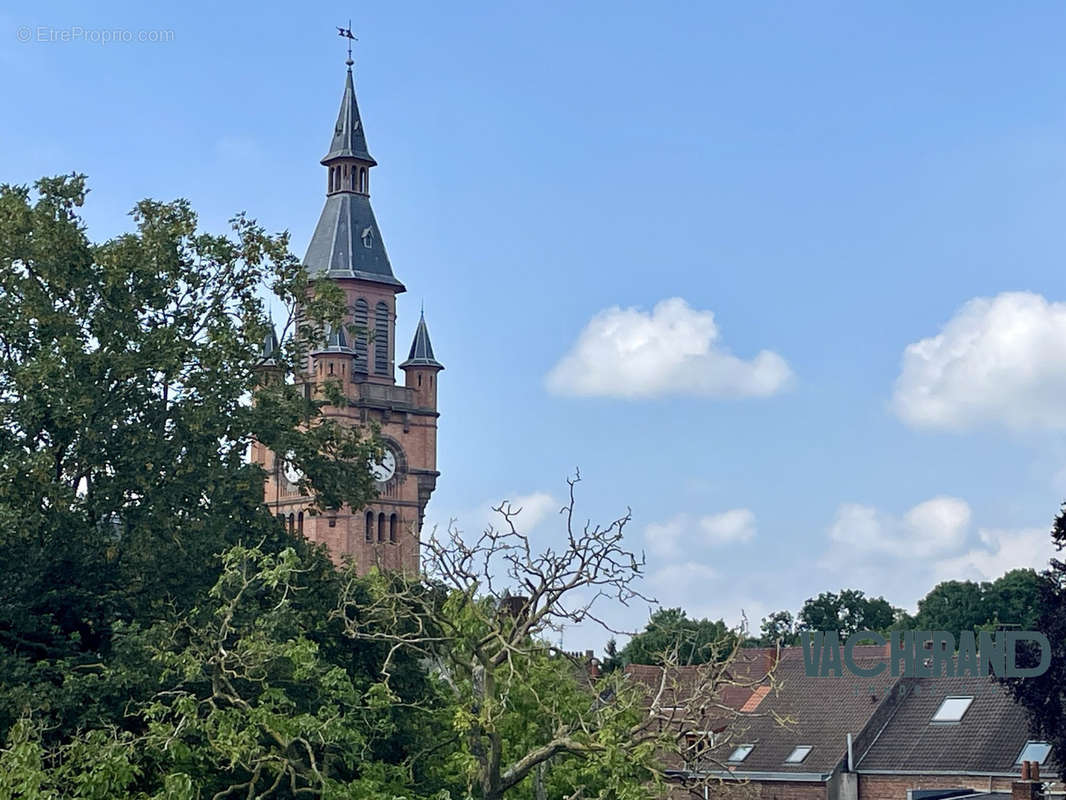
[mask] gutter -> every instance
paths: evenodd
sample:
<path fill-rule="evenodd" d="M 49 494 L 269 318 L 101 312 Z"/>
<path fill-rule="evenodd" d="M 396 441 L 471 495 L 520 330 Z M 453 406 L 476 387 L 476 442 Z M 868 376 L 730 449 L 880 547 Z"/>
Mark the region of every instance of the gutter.
<path fill-rule="evenodd" d="M 911 769 L 872 769 L 860 768 L 854 771 L 859 774 L 878 775 L 938 775 L 982 777 L 1000 777 L 1015 778 L 1017 774 L 1012 772 L 930 769 L 919 770 Z"/>
<path fill-rule="evenodd" d="M 827 782 L 833 773 L 800 773 L 769 771 L 737 771 L 723 770 L 703 771 L 669 770 L 667 774 L 679 777 L 712 777 L 728 779 L 741 780 L 792 781 L 799 782 Z"/>

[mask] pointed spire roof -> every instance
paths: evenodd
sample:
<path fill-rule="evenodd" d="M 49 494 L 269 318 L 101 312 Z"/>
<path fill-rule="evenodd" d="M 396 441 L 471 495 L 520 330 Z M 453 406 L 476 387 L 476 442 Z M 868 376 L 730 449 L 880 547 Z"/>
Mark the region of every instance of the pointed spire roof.
<path fill-rule="evenodd" d="M 352 71 L 350 63 L 347 72 L 345 87 L 341 105 L 329 151 L 321 163 L 325 164 L 334 159 L 344 157 L 358 158 L 373 165 L 377 163 L 369 153 L 356 99 Z"/>
<path fill-rule="evenodd" d="M 323 338 L 322 343 L 313 353 L 335 353 L 354 354 L 354 351 L 349 344 L 343 325 L 335 328 L 326 323 L 323 333 Z"/>
<path fill-rule="evenodd" d="M 401 364 L 399 368 L 404 368 L 420 366 L 444 369 L 444 365 L 435 359 L 423 311 L 418 324 L 407 360 Z"/>
<path fill-rule="evenodd" d="M 403 284 L 395 277 L 367 194 L 345 184 L 330 191 L 303 261 L 312 278 L 353 278 L 392 286 L 397 293 L 405 291 Z M 372 166 L 377 164 L 368 153 L 355 96 L 350 64 L 341 106 L 329 154 L 321 161 L 328 166 L 335 158 L 359 158 Z"/>
<path fill-rule="evenodd" d="M 258 365 L 262 367 L 276 366 L 277 362 L 276 359 L 279 352 L 280 348 L 274 324 L 271 319 L 268 331 L 264 338 L 260 355 L 261 359 Z"/>

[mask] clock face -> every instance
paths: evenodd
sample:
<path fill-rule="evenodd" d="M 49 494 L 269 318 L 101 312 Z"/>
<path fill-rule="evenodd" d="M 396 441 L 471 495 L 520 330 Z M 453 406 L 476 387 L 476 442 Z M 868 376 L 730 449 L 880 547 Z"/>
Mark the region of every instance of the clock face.
<path fill-rule="evenodd" d="M 297 485 L 303 476 L 301 471 L 297 468 L 293 462 L 292 454 L 290 452 L 283 461 L 283 470 L 286 480 L 293 486 Z"/>
<path fill-rule="evenodd" d="M 390 449 L 386 448 L 380 461 L 376 462 L 371 462 L 370 467 L 373 475 L 376 481 L 383 483 L 389 480 L 395 475 L 396 469 L 396 456 Z"/>

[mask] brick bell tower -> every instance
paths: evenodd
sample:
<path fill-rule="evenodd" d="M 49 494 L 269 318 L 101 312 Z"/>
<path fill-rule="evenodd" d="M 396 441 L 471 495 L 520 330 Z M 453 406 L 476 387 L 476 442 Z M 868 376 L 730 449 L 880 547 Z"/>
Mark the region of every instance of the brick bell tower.
<path fill-rule="evenodd" d="M 345 326 L 325 332 L 324 340 L 311 347 L 304 373 L 296 379 L 313 385 L 328 380 L 340 381 L 349 403 L 347 407 L 327 407 L 324 414 L 347 425 L 360 426 L 377 421 L 386 450 L 381 462 L 372 465 L 379 497 L 368 507 L 309 515 L 308 498 L 300 496 L 294 484 L 301 477 L 295 469 L 260 446 L 257 456 L 269 474 L 264 500 L 291 529 L 328 546 L 336 561 L 351 555 L 362 574 L 373 566 L 415 573 L 420 569 L 419 538 L 425 507 L 436 485 L 437 377 L 444 366 L 435 359 L 423 312 L 407 358 L 399 367 L 405 372 L 404 386 L 395 384 L 395 330 L 397 297 L 406 287 L 394 276 L 369 199 L 370 171 L 377 163 L 369 153 L 357 104 L 349 53 L 343 98 L 328 152 L 321 161 L 327 171 L 326 201 L 303 262 L 314 283 L 331 280 L 345 291 L 348 313 Z M 272 331 L 264 345 L 264 366 L 279 345 Z"/>

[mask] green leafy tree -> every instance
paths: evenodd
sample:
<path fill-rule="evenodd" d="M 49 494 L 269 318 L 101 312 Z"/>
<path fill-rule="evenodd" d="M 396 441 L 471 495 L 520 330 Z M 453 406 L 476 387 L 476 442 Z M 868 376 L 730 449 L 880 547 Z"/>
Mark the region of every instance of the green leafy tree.
<path fill-rule="evenodd" d="M 723 658 L 733 650 L 733 643 L 730 638 L 730 630 L 723 621 L 699 620 L 689 618 L 684 610 L 677 608 L 664 608 L 653 612 L 644 630 L 634 635 L 617 654 L 617 661 L 622 666 L 629 664 L 662 665 L 666 659 L 676 659 L 682 664 L 701 664 Z"/>
<path fill-rule="evenodd" d="M 286 235 L 271 236 L 245 217 L 235 218 L 232 237 L 198 233 L 196 216 L 186 202 L 143 201 L 132 212 L 135 230 L 98 245 L 91 242 L 79 214 L 87 193 L 82 175 L 39 180 L 34 191 L 25 186 L 0 186 L 0 563 L 19 567 L 0 571 L 0 736 L 28 712 L 55 738 L 102 720 L 126 726 L 125 704 L 156 689 L 160 666 L 143 652 L 116 651 L 116 632 L 134 623 L 146 629 L 198 609 L 221 572 L 217 553 L 237 543 L 259 542 L 265 553 L 308 546 L 289 537 L 262 505 L 263 470 L 245 458 L 253 439 L 294 457 L 315 489 L 319 507 L 365 504 L 375 490 L 366 463 L 376 443 L 321 416 L 323 397 L 308 399 L 290 377 L 319 328 L 343 313 L 343 299 L 334 285 L 310 289 L 306 272 L 288 250 Z M 290 311 L 279 379 L 260 388 L 257 366 L 267 323 L 259 293 L 266 284 Z"/>
<path fill-rule="evenodd" d="M 1047 638 L 1051 646 L 1050 663 L 1048 669 L 1040 676 L 1006 679 L 1002 681 L 1020 704 L 1026 708 L 1031 735 L 1050 742 L 1054 754 L 1066 753 L 1066 561 L 1053 557 L 1047 570 L 1039 575 L 1038 600 L 1035 607 L 1036 619 L 1029 629 L 1041 631 Z M 1060 554 L 1066 548 L 1066 504 L 1062 505 L 1051 530 L 1051 540 Z M 1019 666 L 1035 666 L 1040 655 L 1031 651 L 1019 653 L 1018 662 Z M 1061 757 L 1057 758 L 1060 780 L 1066 780 L 1066 760 Z M 1006 583 L 1011 586 L 1018 577 L 1014 576 Z M 1031 578 L 1025 577 L 1026 585 Z M 1007 573 L 1006 578 L 1014 573 Z"/>
<path fill-rule="evenodd" d="M 760 628 L 761 634 L 757 642 L 760 646 L 769 647 L 779 644 L 786 647 L 797 643 L 796 623 L 791 613 L 785 610 L 775 612 L 762 620 Z"/>
<path fill-rule="evenodd" d="M 290 547 L 272 555 L 258 548 L 237 545 L 223 554 L 219 579 L 203 603 L 183 618 L 163 621 L 146 630 L 133 625 L 116 630 L 117 646 L 145 652 L 162 666 L 158 692 L 126 706 L 132 726 L 98 725 L 78 731 L 60 744 L 45 741 L 40 720 L 27 716 L 16 722 L 0 755 L 0 796 L 78 797 L 117 800 L 124 798 L 251 797 L 264 799 L 297 797 L 346 798 L 415 796 L 410 789 L 420 784 L 420 765 L 382 756 L 399 737 L 411 742 L 426 730 L 397 712 L 397 702 L 413 700 L 386 690 L 369 671 L 360 668 L 358 650 L 381 650 L 356 644 L 318 608 L 321 596 L 337 601 L 340 576 Z M 338 646 L 357 658 L 337 659 Z M 421 701 L 428 686 L 418 686 Z"/>
<path fill-rule="evenodd" d="M 940 583 L 929 592 L 918 604 L 918 612 L 914 619 L 915 626 L 922 630 L 936 630 L 957 631 L 978 629 L 989 621 L 988 611 L 986 607 L 984 593 L 980 584 L 972 581 L 960 581 L 952 580 Z"/>
<path fill-rule="evenodd" d="M 860 630 L 867 630 L 881 632 L 889 629 L 896 619 L 898 611 L 884 597 L 868 598 L 863 591 L 845 589 L 838 593 L 826 592 L 807 600 L 798 614 L 797 630 L 827 631 L 835 630 L 843 637 Z"/>
<path fill-rule="evenodd" d="M 912 627 L 924 630 L 943 630 L 956 632 L 964 630 L 992 630 L 1002 626 L 1025 630 L 1032 629 L 1036 622 L 1043 581 L 1033 569 L 1016 569 L 1006 573 L 995 581 L 978 583 L 971 581 L 945 581 L 933 588 L 918 604 L 918 612 L 911 621 Z"/>
<path fill-rule="evenodd" d="M 1010 570 L 992 583 L 983 584 L 986 613 L 988 623 L 997 626 L 1009 626 L 1023 630 L 1033 630 L 1038 623 L 1040 608 L 1045 582 L 1041 575 L 1031 568 Z"/>

